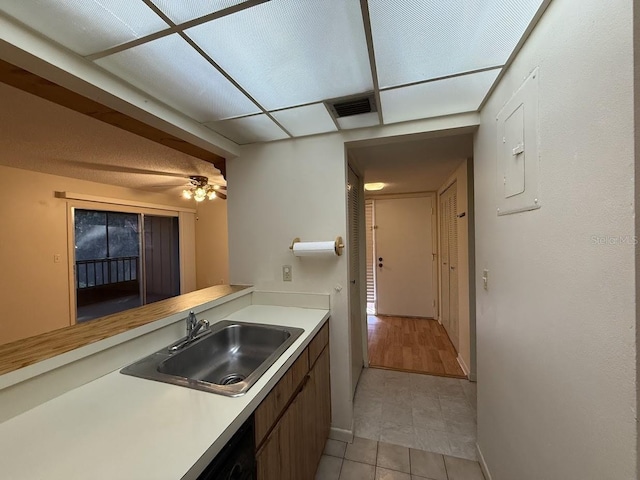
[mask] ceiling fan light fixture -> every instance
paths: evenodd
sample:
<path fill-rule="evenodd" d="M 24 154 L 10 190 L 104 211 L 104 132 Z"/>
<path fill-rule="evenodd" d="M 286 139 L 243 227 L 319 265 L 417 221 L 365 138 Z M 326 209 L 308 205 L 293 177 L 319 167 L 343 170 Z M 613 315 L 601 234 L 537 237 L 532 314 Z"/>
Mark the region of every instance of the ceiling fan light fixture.
<path fill-rule="evenodd" d="M 364 188 L 367 191 L 378 191 L 382 190 L 385 186 L 385 184 L 381 182 L 376 182 L 374 183 L 365 183 Z"/>
<path fill-rule="evenodd" d="M 219 191 L 222 188 L 218 185 L 212 185 L 208 183 L 208 178 L 203 176 L 190 176 L 190 186 L 182 191 L 182 196 L 187 199 L 193 199 L 197 202 L 201 202 L 206 199 L 213 200 L 217 197 L 224 198 Z"/>

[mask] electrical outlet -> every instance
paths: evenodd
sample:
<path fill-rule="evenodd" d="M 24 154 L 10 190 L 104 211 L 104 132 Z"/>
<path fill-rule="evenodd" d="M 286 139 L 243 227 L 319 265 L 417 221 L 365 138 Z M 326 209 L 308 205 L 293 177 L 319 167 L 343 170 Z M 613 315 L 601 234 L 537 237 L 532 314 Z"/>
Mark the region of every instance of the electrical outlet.
<path fill-rule="evenodd" d="M 287 282 L 291 282 L 292 280 L 292 266 L 288 265 L 283 265 L 282 270 L 283 281 Z"/>
<path fill-rule="evenodd" d="M 54 263 L 60 263 L 61 261 L 61 254 L 54 254 Z"/>

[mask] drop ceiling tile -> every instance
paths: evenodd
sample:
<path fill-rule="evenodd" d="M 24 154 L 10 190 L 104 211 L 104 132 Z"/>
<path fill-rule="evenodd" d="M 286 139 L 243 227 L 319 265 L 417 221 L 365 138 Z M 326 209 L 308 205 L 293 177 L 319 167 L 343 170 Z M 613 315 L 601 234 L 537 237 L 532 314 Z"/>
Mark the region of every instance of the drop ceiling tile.
<path fill-rule="evenodd" d="M 99 59 L 96 63 L 157 99 L 200 122 L 205 122 L 251 114 L 259 112 L 259 108 L 231 83 L 177 34 L 175 34 Z"/>
<path fill-rule="evenodd" d="M 268 2 L 187 30 L 188 35 L 267 110 L 274 110 L 369 91 L 373 88 L 365 36 L 359 2 L 339 0 L 305 1 L 292 0 L 281 0 Z"/>
<path fill-rule="evenodd" d="M 499 74 L 500 68 L 494 70 L 472 74 L 384 91 L 381 92 L 382 109 L 385 124 L 453 114 L 474 111 L 478 109 L 481 103 Z"/>
<path fill-rule="evenodd" d="M 492 67 L 504 65 L 540 6 L 543 0 L 479 0 L 457 1 L 427 0 L 413 2 L 380 0 L 369 0 L 373 42 L 380 87 L 384 88 Z"/>
<path fill-rule="evenodd" d="M 324 104 L 321 103 L 272 112 L 272 116 L 295 137 L 337 131 L 336 127 Z"/>
<path fill-rule="evenodd" d="M 206 126 L 229 139 L 241 145 L 245 144 L 277 140 L 289 138 L 287 134 L 274 122 L 265 114 L 251 116 L 207 123 Z"/>
<path fill-rule="evenodd" d="M 152 0 L 153 3 L 174 22 L 178 24 L 210 14 L 245 2 L 248 0 L 183 0 L 179 1 L 173 0 Z"/>
<path fill-rule="evenodd" d="M 1 2 L 0 10 L 80 55 L 90 55 L 167 28 L 167 24 L 146 5 L 140 0 L 17 0 Z"/>
<path fill-rule="evenodd" d="M 350 129 L 366 127 L 375 126 L 379 125 L 379 117 L 377 111 L 369 113 L 338 118 L 337 121 L 341 129 Z"/>

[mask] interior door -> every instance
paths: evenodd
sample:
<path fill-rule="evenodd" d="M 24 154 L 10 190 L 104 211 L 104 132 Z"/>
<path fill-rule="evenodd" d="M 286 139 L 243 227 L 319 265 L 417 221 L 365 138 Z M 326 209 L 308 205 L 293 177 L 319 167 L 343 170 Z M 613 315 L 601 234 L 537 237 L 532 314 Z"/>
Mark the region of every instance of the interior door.
<path fill-rule="evenodd" d="M 455 183 L 448 189 L 452 191 L 449 197 L 449 226 L 448 224 L 449 247 L 449 329 L 448 333 L 455 348 L 458 349 L 459 328 L 458 301 L 458 248 L 457 207 L 457 187 Z"/>
<path fill-rule="evenodd" d="M 447 198 L 448 189 L 440 196 L 440 244 L 441 252 L 440 256 L 441 284 L 441 321 L 446 330 L 449 330 L 450 308 L 450 291 L 449 287 L 450 283 L 449 278 L 450 274 L 449 265 L 449 239 L 448 235 L 449 229 L 449 204 Z"/>
<path fill-rule="evenodd" d="M 375 200 L 375 222 L 377 282 L 377 309 L 379 314 L 387 315 L 433 318 L 435 313 L 435 299 L 433 279 L 433 242 L 432 233 L 433 199 L 429 196 L 419 197 Z"/>
<path fill-rule="evenodd" d="M 352 394 L 354 394 L 364 362 L 363 345 L 363 333 L 364 325 L 361 306 L 360 264 L 361 260 L 360 256 L 361 232 L 364 232 L 364 216 L 360 213 L 364 210 L 360 191 L 361 185 L 360 179 L 349 166 L 348 176 L 349 235 L 348 259 L 349 265 L 349 294 L 351 333 L 351 358 L 352 380 Z"/>
<path fill-rule="evenodd" d="M 455 182 L 440 195 L 440 212 L 441 280 L 441 297 L 442 301 L 441 320 L 456 350 L 458 349 L 459 324 L 458 285 L 458 248 L 457 207 L 457 184 Z"/>

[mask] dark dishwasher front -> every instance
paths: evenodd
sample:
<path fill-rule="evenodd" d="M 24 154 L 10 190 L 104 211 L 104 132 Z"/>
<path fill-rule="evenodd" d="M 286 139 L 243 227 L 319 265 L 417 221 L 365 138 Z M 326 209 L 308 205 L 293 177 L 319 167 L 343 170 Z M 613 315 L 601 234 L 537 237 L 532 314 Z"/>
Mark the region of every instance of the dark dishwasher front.
<path fill-rule="evenodd" d="M 256 480 L 255 443 L 253 416 L 251 416 L 227 443 L 205 470 L 198 478 L 198 480 Z"/>

